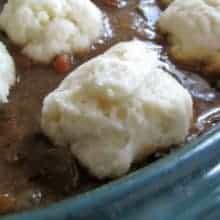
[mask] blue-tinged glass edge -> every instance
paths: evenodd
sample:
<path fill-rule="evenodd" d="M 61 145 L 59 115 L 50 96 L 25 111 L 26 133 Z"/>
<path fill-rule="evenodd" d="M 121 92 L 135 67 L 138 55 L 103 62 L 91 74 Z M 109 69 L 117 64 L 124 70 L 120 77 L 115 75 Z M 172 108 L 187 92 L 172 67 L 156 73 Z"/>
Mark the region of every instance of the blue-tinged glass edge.
<path fill-rule="evenodd" d="M 205 167 L 217 161 L 220 156 L 220 126 L 216 126 L 204 135 L 184 147 L 160 160 L 157 161 L 126 176 L 93 190 L 55 204 L 50 205 L 49 207 L 3 217 L 0 219 L 11 220 L 53 220 L 82 219 L 101 219 L 98 217 L 103 216 L 103 219 L 117 219 L 117 215 L 122 215 L 121 210 L 116 208 L 121 206 L 121 204 L 131 207 L 137 207 L 137 201 L 143 192 L 147 195 L 151 195 L 155 192 L 173 184 L 179 179 L 190 175 L 195 172 L 199 171 L 201 167 Z M 117 213 L 112 216 L 112 212 Z"/>

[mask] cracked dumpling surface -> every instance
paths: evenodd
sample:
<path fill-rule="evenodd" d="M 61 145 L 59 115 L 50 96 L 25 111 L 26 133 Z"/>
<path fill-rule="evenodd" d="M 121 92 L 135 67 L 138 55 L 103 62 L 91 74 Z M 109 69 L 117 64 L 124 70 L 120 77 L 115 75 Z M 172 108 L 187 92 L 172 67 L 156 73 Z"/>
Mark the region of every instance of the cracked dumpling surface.
<path fill-rule="evenodd" d="M 15 67 L 14 62 L 12 58 L 8 52 L 5 46 L 1 41 L 0 43 L 0 104 L 8 102 L 8 97 L 10 89 L 10 88 L 15 82 L 15 77 L 16 79 L 15 72 Z"/>
<path fill-rule="evenodd" d="M 48 63 L 57 55 L 64 52 L 75 53 L 89 48 L 94 41 L 102 35 L 103 29 L 103 17 L 101 11 L 89 0 L 30 0 L 9 0 L 5 5 L 1 14 L 0 15 L 0 29 L 5 31 L 11 40 L 22 47 L 24 55 L 25 54 L 34 60 L 40 62 Z"/>
<path fill-rule="evenodd" d="M 70 146 L 72 152 L 82 165 L 88 168 L 90 172 L 98 178 L 113 177 L 117 177 L 126 173 L 133 162 L 144 159 L 148 155 L 156 151 L 160 148 L 168 148 L 173 144 L 178 144 L 183 142 L 190 128 L 192 119 L 192 99 L 189 93 L 170 75 L 159 68 L 160 64 L 156 52 L 141 41 L 132 41 L 130 42 L 123 42 L 114 46 L 102 55 L 92 59 L 78 68 L 67 76 L 58 88 L 46 97 L 43 104 L 42 115 L 42 127 L 45 134 L 58 146 Z"/>
<path fill-rule="evenodd" d="M 169 43 L 169 52 L 172 57 L 177 61 L 181 63 L 189 65 L 193 67 L 198 66 L 203 73 L 210 74 L 220 74 L 220 40 L 219 42 L 220 34 L 220 0 L 175 0 L 162 14 L 159 20 L 158 24 L 159 30 L 162 34 L 166 35 Z"/>

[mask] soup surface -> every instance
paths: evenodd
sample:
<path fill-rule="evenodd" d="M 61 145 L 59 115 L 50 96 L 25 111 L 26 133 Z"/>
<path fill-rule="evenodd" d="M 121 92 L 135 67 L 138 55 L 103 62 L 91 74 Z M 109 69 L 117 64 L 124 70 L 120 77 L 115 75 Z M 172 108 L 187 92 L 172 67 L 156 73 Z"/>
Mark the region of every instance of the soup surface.
<path fill-rule="evenodd" d="M 82 168 L 77 163 L 71 156 L 67 149 L 56 148 L 42 135 L 40 127 L 40 116 L 43 98 L 59 84 L 65 75 L 55 73 L 52 66 L 39 65 L 34 63 L 20 53 L 19 49 L 10 43 L 5 35 L 1 34 L 0 38 L 7 44 L 9 49 L 15 60 L 17 69 L 18 82 L 11 92 L 9 104 L 4 105 L 0 110 L 0 213 L 13 212 L 31 208 L 45 206 L 53 202 L 59 201 L 63 199 L 92 189 L 108 182 L 108 181 L 99 181 L 91 176 Z M 121 8 L 112 7 L 105 3 L 105 0 L 95 0 L 94 2 L 101 8 L 110 24 L 106 26 L 106 33 L 103 39 L 102 39 L 87 52 L 75 58 L 73 69 L 90 58 L 95 56 L 103 52 L 117 42 L 129 40 L 136 38 L 149 42 L 158 51 L 158 55 L 164 63 L 164 68 L 178 80 L 182 85 L 188 89 L 194 98 L 195 114 L 195 120 L 189 136 L 185 142 L 188 142 L 205 132 L 210 128 L 220 121 L 220 93 L 218 92 L 216 80 L 209 79 L 205 79 L 194 73 L 180 69 L 170 62 L 164 49 L 166 45 L 161 40 L 155 33 L 155 24 L 161 12 L 154 0 L 129 0 L 125 6 L 126 2 L 122 2 Z M 171 152 L 158 152 L 146 160 L 144 164 L 136 165 L 131 169 L 136 169 L 164 156 Z M 174 150 L 179 146 L 173 146 L 170 151 Z"/>

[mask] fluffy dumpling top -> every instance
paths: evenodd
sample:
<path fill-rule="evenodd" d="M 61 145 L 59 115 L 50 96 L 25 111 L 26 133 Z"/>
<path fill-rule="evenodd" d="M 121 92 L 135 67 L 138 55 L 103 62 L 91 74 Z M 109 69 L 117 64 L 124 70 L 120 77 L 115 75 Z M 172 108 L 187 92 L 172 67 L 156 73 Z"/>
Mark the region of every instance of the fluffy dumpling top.
<path fill-rule="evenodd" d="M 51 138 L 56 145 L 63 146 L 69 145 L 73 154 L 94 175 L 100 178 L 111 177 L 116 177 L 126 173 L 134 161 L 141 160 L 153 152 L 161 148 L 167 148 L 171 145 L 183 142 L 190 128 L 192 119 L 192 99 L 189 93 L 173 78 L 168 74 L 159 68 L 160 64 L 157 57 L 157 53 L 144 43 L 139 41 L 132 41 L 117 44 L 103 54 L 87 62 L 74 71 L 63 81 L 59 87 L 45 98 L 42 113 L 42 127 L 45 134 Z"/>
<path fill-rule="evenodd" d="M 193 66 L 192 67 L 196 65 L 202 68 L 201 70 L 208 73 L 219 74 L 220 72 L 220 1 L 218 0 L 174 0 L 169 6 L 162 14 L 159 21 L 158 25 L 159 29 L 163 34 L 167 35 L 170 46 L 169 53 L 179 62 L 186 64 Z"/>
<path fill-rule="evenodd" d="M 9 0 L 5 5 L 0 17 L 0 28 L 5 31 L 13 42 L 23 47 L 23 52 L 31 58 L 36 61 L 47 63 L 49 62 L 57 55 L 64 52 L 69 52 L 76 53 L 82 50 L 89 48 L 92 43 L 103 33 L 103 17 L 101 11 L 89 0 L 13 0 Z"/>
<path fill-rule="evenodd" d="M 6 48 L 2 42 L 0 42 L 0 104 L 5 103 L 8 101 L 7 96 L 8 98 L 10 87 L 14 84 L 15 80 L 15 67 L 14 62 L 12 58 L 9 54 Z"/>

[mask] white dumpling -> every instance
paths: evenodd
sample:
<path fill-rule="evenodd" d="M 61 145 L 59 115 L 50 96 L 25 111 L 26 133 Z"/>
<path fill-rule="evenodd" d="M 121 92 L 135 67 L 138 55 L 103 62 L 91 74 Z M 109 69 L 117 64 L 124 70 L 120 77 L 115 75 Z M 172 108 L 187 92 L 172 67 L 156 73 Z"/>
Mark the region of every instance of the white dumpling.
<path fill-rule="evenodd" d="M 205 73 L 212 74 L 219 74 L 220 72 L 220 1 L 219 0 L 174 0 L 162 14 L 159 20 L 158 24 L 159 30 L 162 34 L 166 35 L 168 40 L 169 46 L 169 53 L 174 59 L 180 63 L 199 68 Z"/>
<path fill-rule="evenodd" d="M 14 62 L 12 58 L 8 52 L 5 46 L 1 41 L 0 43 L 0 104 L 9 102 L 8 101 L 8 97 L 10 89 L 10 88 L 15 82 L 15 77 L 16 79 L 15 72 L 15 66 Z"/>
<path fill-rule="evenodd" d="M 193 111 L 191 95 L 173 78 L 170 75 L 159 68 L 160 64 L 156 52 L 144 43 L 140 41 L 132 41 L 130 42 L 123 42 L 116 45 L 103 54 L 93 59 L 82 65 L 65 78 L 59 87 L 45 98 L 42 111 L 42 128 L 46 135 L 58 146 L 70 146 L 72 152 L 82 165 L 88 168 L 90 172 L 98 178 L 113 177 L 117 177 L 126 173 L 133 162 L 143 159 L 160 148 L 168 148 L 173 144 L 179 144 L 183 142 L 191 126 Z"/>
<path fill-rule="evenodd" d="M 96 7 L 94 3 L 89 0 L 30 0 L 9 0 L 5 5 L 1 14 L 0 15 L 0 29 L 5 31 L 13 42 L 21 46 L 24 54 L 25 54 L 34 60 L 40 62 L 48 63 L 57 55 L 64 52 L 73 53 L 73 54 L 89 48 L 93 42 L 102 35 L 103 29 L 103 16 L 100 10 Z"/>

